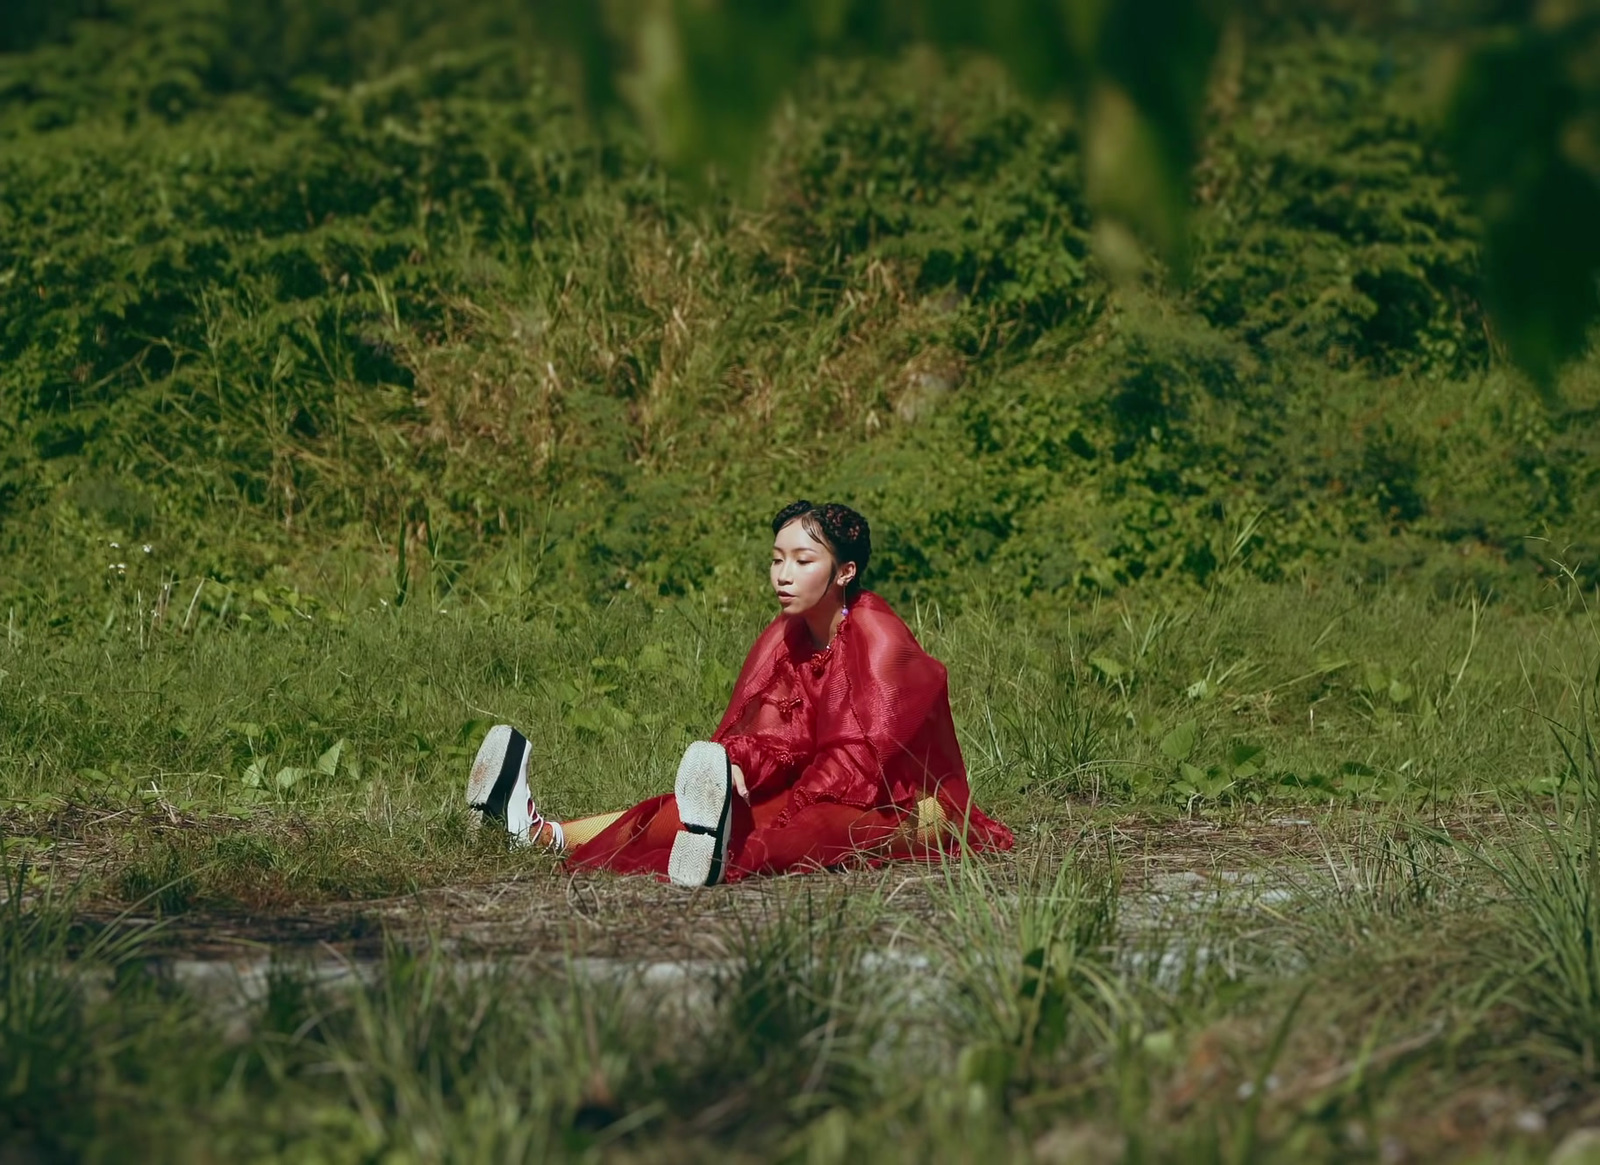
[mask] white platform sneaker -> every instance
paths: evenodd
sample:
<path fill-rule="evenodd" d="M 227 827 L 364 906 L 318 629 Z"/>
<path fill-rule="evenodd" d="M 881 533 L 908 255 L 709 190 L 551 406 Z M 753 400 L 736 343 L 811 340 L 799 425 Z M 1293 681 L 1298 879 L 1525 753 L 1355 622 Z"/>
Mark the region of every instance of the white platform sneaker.
<path fill-rule="evenodd" d="M 473 824 L 489 823 L 503 827 L 514 847 L 535 843 L 548 823 L 552 830 L 551 848 L 557 851 L 564 849 L 564 837 L 560 823 L 546 821 L 537 808 L 528 786 L 529 743 L 521 733 L 509 725 L 496 725 L 489 730 L 475 758 L 467 781 L 467 804 L 482 815 Z"/>
<path fill-rule="evenodd" d="M 722 745 L 706 741 L 690 743 L 680 763 L 675 788 L 677 807 L 682 827 L 673 843 L 668 866 L 669 878 L 676 886 L 694 887 L 714 885 L 723 877 L 730 828 L 733 793 L 731 764 Z"/>

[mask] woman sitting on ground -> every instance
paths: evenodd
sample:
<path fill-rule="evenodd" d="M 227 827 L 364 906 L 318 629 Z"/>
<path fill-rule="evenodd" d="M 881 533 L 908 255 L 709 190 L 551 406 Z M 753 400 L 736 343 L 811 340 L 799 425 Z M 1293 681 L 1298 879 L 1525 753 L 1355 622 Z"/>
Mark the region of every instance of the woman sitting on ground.
<path fill-rule="evenodd" d="M 771 580 L 782 612 L 762 633 L 748 654 L 721 722 L 709 741 L 691 743 L 679 764 L 675 793 L 653 797 L 624 812 L 560 823 L 545 820 L 528 790 L 528 740 L 508 725 L 489 730 L 468 780 L 467 803 L 518 842 L 565 852 L 569 866 L 664 875 L 678 885 L 699 886 L 743 878 L 902 858 L 928 859 L 969 850 L 1010 849 L 1013 834 L 973 805 L 948 701 L 946 669 L 922 650 L 906 626 L 885 601 L 858 585 L 871 555 L 867 520 L 847 506 L 801 501 L 788 505 L 774 518 Z"/>

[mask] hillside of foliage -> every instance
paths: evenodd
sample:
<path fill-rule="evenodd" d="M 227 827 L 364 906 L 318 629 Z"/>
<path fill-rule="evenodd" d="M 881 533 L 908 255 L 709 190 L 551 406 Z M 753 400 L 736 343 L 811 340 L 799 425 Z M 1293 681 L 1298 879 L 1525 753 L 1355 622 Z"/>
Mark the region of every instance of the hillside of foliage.
<path fill-rule="evenodd" d="M 779 119 L 756 190 L 689 190 L 665 176 L 629 125 L 586 118 L 510 9 L 467 3 L 445 21 L 428 5 L 111 1 L 11 38 L 0 56 L 0 607 L 62 622 L 89 616 L 109 587 L 159 594 L 175 580 L 215 579 L 205 603 L 335 610 L 399 601 L 498 603 L 529 594 L 735 593 L 761 569 L 766 517 L 794 496 L 845 500 L 868 512 L 878 533 L 873 583 L 898 599 L 974 593 L 1074 599 L 1148 580 L 1194 588 L 1223 572 L 1410 577 L 1439 591 L 1535 595 L 1542 575 L 1591 571 L 1600 537 L 1600 362 L 1578 365 L 1551 402 L 1506 370 L 1478 305 L 1475 227 L 1440 157 L 1429 94 L 1437 47 L 1426 32 L 1278 21 L 1234 36 L 1216 73 L 1195 189 L 1196 263 L 1184 287 L 1155 269 L 1113 287 L 1092 255 L 1077 136 L 1068 114 L 1019 99 L 992 66 L 925 59 L 822 67 Z"/>

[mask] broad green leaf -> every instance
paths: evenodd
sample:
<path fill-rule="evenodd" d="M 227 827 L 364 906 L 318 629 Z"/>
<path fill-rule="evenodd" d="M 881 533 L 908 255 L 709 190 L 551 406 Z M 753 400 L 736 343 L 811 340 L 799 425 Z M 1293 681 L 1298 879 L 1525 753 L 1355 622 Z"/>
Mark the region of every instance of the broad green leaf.
<path fill-rule="evenodd" d="M 1187 276 L 1189 176 L 1196 158 L 1198 127 L 1213 61 L 1221 37 L 1223 5 L 1202 0 L 1104 0 L 1093 6 L 1104 10 L 1090 50 L 1090 66 L 1104 78 L 1089 106 L 1089 194 L 1099 213 L 1122 220 L 1158 250 L 1182 280 Z"/>
<path fill-rule="evenodd" d="M 570 709 L 566 716 L 567 722 L 575 728 L 601 736 L 614 731 L 625 731 L 633 726 L 633 718 L 627 711 L 602 700 Z"/>
<path fill-rule="evenodd" d="M 1249 764 L 1264 753 L 1265 749 L 1260 746 L 1241 742 L 1233 745 L 1228 754 L 1228 763 L 1236 769 L 1244 765 Z"/>
<path fill-rule="evenodd" d="M 598 734 L 606 732 L 610 726 L 609 718 L 603 715 L 598 709 L 591 707 L 576 707 L 569 710 L 565 717 L 567 724 L 580 731 Z"/>
<path fill-rule="evenodd" d="M 1233 778 L 1239 780 L 1253 776 L 1261 770 L 1256 761 L 1265 751 L 1263 747 L 1242 742 L 1232 745 L 1227 755 L 1227 768 Z"/>
<path fill-rule="evenodd" d="M 1160 750 L 1172 760 L 1180 762 L 1187 760 L 1195 746 L 1198 730 L 1197 722 L 1192 718 L 1183 722 L 1167 734 L 1160 743 Z"/>
<path fill-rule="evenodd" d="M 1116 680 L 1122 678 L 1129 670 L 1126 666 L 1114 658 L 1106 655 L 1094 655 L 1089 658 L 1089 664 L 1109 680 Z"/>
<path fill-rule="evenodd" d="M 317 776 L 317 770 L 300 767 L 284 767 L 277 771 L 273 781 L 278 790 L 287 791 L 305 779 Z"/>
<path fill-rule="evenodd" d="M 255 758 L 247 768 L 242 777 L 243 785 L 250 788 L 260 787 L 264 781 L 266 769 L 266 761 L 262 758 Z"/>
<path fill-rule="evenodd" d="M 1437 708 L 1431 698 L 1423 697 L 1418 708 L 1418 720 L 1419 726 L 1430 727 L 1436 724 L 1438 720 Z"/>
<path fill-rule="evenodd" d="M 1340 782 L 1341 788 L 1347 793 L 1354 795 L 1364 794 L 1375 788 L 1379 783 L 1378 777 L 1369 771 L 1365 773 L 1349 773 L 1342 778 Z"/>
<path fill-rule="evenodd" d="M 347 744 L 346 740 L 340 739 L 321 755 L 315 763 L 315 770 L 327 776 L 334 776 L 337 771 L 341 755 Z"/>
<path fill-rule="evenodd" d="M 647 644 L 641 649 L 637 665 L 639 670 L 650 673 L 670 670 L 674 661 L 671 652 L 662 643 L 652 642 Z"/>
<path fill-rule="evenodd" d="M 1158 1061 L 1168 1061 L 1173 1059 L 1177 1051 L 1176 1036 L 1170 1028 L 1148 1033 L 1142 1039 L 1142 1047 L 1145 1054 Z"/>
<path fill-rule="evenodd" d="M 1370 694 L 1374 694 L 1384 691 L 1387 687 L 1389 680 L 1388 672 L 1381 665 L 1373 663 L 1365 663 L 1362 668 L 1361 680 L 1359 685 L 1362 690 Z"/>

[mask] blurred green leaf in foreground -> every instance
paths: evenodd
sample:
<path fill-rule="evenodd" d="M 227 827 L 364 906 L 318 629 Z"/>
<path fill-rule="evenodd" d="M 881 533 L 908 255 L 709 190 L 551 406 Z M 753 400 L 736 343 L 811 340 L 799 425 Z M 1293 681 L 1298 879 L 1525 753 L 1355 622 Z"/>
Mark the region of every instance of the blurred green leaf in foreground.
<path fill-rule="evenodd" d="M 689 176 L 702 177 L 711 163 L 737 178 L 747 173 L 773 111 L 810 62 L 823 54 L 885 56 L 919 41 L 953 53 L 977 51 L 997 59 L 1023 91 L 1072 104 L 1085 137 L 1088 197 L 1097 214 L 1096 251 L 1114 277 L 1137 272 L 1143 247 L 1151 247 L 1181 281 L 1188 275 L 1190 178 L 1212 65 L 1227 21 L 1253 15 L 1227 0 L 766 0 L 628 0 L 611 8 L 618 36 L 607 40 L 587 4 L 569 6 L 590 15 L 560 17 L 557 36 L 579 51 L 591 97 L 605 104 L 628 101 L 668 162 Z M 1514 361 L 1546 388 L 1562 364 L 1580 353 L 1600 306 L 1600 16 L 1582 3 L 1509 4 L 1461 34 L 1448 104 L 1449 147 L 1463 184 L 1484 220 L 1484 292 L 1497 332 Z"/>
<path fill-rule="evenodd" d="M 1523 26 L 1488 36 L 1461 68 L 1451 99 L 1449 141 L 1462 183 L 1473 198 L 1484 225 L 1484 267 L 1488 306 L 1513 359 L 1543 385 L 1549 385 L 1561 363 L 1581 352 L 1596 311 L 1596 275 L 1600 268 L 1600 12 L 1576 14 L 1581 5 L 1544 3 Z"/>
<path fill-rule="evenodd" d="M 738 178 L 747 174 L 775 107 L 815 59 L 823 54 L 886 56 L 919 42 L 953 53 L 974 51 L 993 56 L 1031 97 L 1069 101 L 1080 113 L 1088 145 L 1090 196 L 1103 216 L 1098 249 L 1113 270 L 1136 266 L 1139 236 L 1183 275 L 1187 264 L 1187 176 L 1194 161 L 1199 115 L 1225 12 L 1218 0 L 994 0 L 980 5 L 950 0 L 645 0 L 616 7 L 616 27 L 626 32 L 603 53 L 592 19 L 563 15 L 554 27 L 581 59 L 590 96 L 629 101 L 665 158 L 687 176 L 699 178 L 711 164 Z M 626 73 L 617 86 L 594 74 L 598 67 Z"/>

